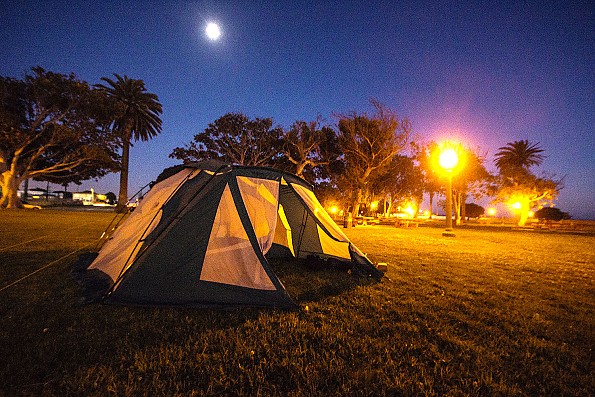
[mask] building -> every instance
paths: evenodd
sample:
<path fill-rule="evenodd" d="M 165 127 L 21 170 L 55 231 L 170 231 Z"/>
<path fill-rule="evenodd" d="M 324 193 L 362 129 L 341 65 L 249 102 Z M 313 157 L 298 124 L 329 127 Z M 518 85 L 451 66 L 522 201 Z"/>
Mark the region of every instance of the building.
<path fill-rule="evenodd" d="M 95 193 L 94 189 L 89 190 L 81 192 L 72 192 L 73 200 L 82 202 L 83 205 L 107 205 L 107 195 Z"/>

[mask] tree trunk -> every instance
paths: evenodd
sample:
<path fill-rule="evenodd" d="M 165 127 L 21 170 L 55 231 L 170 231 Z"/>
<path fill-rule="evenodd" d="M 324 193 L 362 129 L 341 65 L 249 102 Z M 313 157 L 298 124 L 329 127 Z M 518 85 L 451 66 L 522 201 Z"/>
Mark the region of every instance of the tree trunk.
<path fill-rule="evenodd" d="M 360 188 L 358 188 L 356 192 L 356 196 L 355 201 L 353 205 L 353 216 L 354 218 L 358 216 L 359 216 L 360 204 L 363 194 L 363 190 Z"/>
<path fill-rule="evenodd" d="M 525 226 L 526 223 L 528 219 L 530 210 L 530 202 L 527 198 L 521 201 L 521 203 L 520 216 L 518 224 L 519 227 Z"/>
<path fill-rule="evenodd" d="M 129 161 L 130 143 L 130 139 L 124 139 L 122 151 L 121 167 L 120 178 L 120 186 L 119 190 L 118 203 L 116 208 L 116 212 L 123 212 L 126 210 L 126 206 L 128 199 L 128 183 Z"/>
<path fill-rule="evenodd" d="M 302 162 L 300 162 L 296 164 L 296 169 L 295 173 L 298 177 L 303 178 L 303 171 L 306 165 L 306 163 Z"/>
<path fill-rule="evenodd" d="M 27 202 L 28 200 L 29 181 L 29 178 L 28 178 L 25 180 L 24 189 L 22 200 L 23 202 Z"/>
<path fill-rule="evenodd" d="M 7 191 L 4 172 L 3 174 L 0 174 L 0 189 L 1 193 L 0 198 L 0 208 L 5 208 L 8 200 Z"/>
<path fill-rule="evenodd" d="M 413 217 L 415 219 L 419 218 L 418 217 L 419 212 L 420 202 L 419 200 L 414 200 L 414 212 L 415 210 Z"/>
<path fill-rule="evenodd" d="M 16 176 L 12 171 L 6 171 L 1 174 L 2 178 L 2 184 L 1 182 L 2 192 L 2 197 L 0 200 L 0 207 L 13 208 L 18 208 L 22 207 L 22 203 L 18 196 L 18 188 L 20 184 L 21 179 Z"/>
<path fill-rule="evenodd" d="M 455 212 L 455 225 L 460 225 L 461 223 L 461 201 L 462 197 L 461 193 L 457 192 L 453 195 L 454 206 Z"/>
<path fill-rule="evenodd" d="M 433 206 L 434 192 L 429 192 L 429 210 L 430 214 L 429 219 L 433 219 Z"/>
<path fill-rule="evenodd" d="M 390 211 L 392 207 L 392 198 L 390 194 L 388 194 L 384 197 L 383 202 L 383 216 L 385 217 L 389 217 Z"/>
<path fill-rule="evenodd" d="M 392 207 L 392 196 L 389 194 L 387 194 L 384 199 L 384 217 L 389 217 Z"/>
<path fill-rule="evenodd" d="M 353 215 L 354 217 L 359 216 L 360 204 L 364 196 L 364 190 L 366 186 L 369 177 L 373 170 L 373 168 L 368 167 L 359 178 L 357 186 L 359 186 L 356 191 L 356 201 L 354 204 L 354 210 Z"/>
<path fill-rule="evenodd" d="M 463 222 L 467 221 L 466 212 L 466 201 L 467 195 L 466 193 L 462 193 L 461 202 L 461 218 L 462 222 Z"/>

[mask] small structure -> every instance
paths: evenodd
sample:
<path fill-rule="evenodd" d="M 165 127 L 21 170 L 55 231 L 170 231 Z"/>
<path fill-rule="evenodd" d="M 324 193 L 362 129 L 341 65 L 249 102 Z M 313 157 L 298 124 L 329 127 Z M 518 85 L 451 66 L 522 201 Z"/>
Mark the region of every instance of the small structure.
<path fill-rule="evenodd" d="M 107 195 L 95 193 L 94 189 L 81 192 L 72 192 L 72 198 L 73 200 L 82 202 L 83 205 L 107 205 Z"/>
<path fill-rule="evenodd" d="M 384 276 L 363 253 L 353 245 L 321 205 L 307 182 L 293 175 L 269 168 L 234 166 L 212 161 L 179 166 L 164 172 L 138 206 L 107 241 L 85 273 L 107 283 L 104 302 L 150 305 L 175 305 L 207 307 L 251 306 L 289 308 L 296 307 L 266 259 L 275 256 L 324 259 L 339 261 L 355 272 L 380 279 Z"/>

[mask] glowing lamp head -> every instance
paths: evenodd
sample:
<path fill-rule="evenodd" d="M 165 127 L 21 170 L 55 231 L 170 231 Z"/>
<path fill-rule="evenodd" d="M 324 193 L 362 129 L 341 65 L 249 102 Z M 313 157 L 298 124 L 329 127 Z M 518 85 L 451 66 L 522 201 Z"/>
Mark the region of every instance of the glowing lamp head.
<path fill-rule="evenodd" d="M 455 149 L 451 148 L 447 148 L 441 152 L 439 156 L 439 165 L 447 171 L 452 171 L 457 165 L 459 160 L 458 155 Z"/>
<path fill-rule="evenodd" d="M 517 201 L 517 202 L 512 203 L 511 206 L 512 208 L 516 210 L 520 210 L 522 207 L 522 203 Z"/>

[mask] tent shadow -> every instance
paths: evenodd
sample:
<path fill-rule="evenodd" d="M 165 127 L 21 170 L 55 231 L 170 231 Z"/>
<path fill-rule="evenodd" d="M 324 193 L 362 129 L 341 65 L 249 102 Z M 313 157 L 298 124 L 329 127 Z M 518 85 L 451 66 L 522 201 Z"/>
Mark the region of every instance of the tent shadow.
<path fill-rule="evenodd" d="M 378 282 L 372 278 L 360 276 L 352 273 L 352 266 L 346 262 L 330 260 L 326 261 L 315 258 L 300 259 L 286 258 L 269 258 L 268 262 L 286 289 L 290 297 L 299 305 L 308 302 L 319 301 L 346 293 L 358 287 L 372 284 Z"/>
<path fill-rule="evenodd" d="M 89 303 L 99 302 L 104 294 L 112 284 L 111 279 L 104 273 L 98 270 L 87 270 L 87 268 L 97 256 L 97 252 L 89 252 L 79 255 L 71 270 L 71 276 L 80 286 L 82 297 L 80 303 L 84 304 Z"/>

